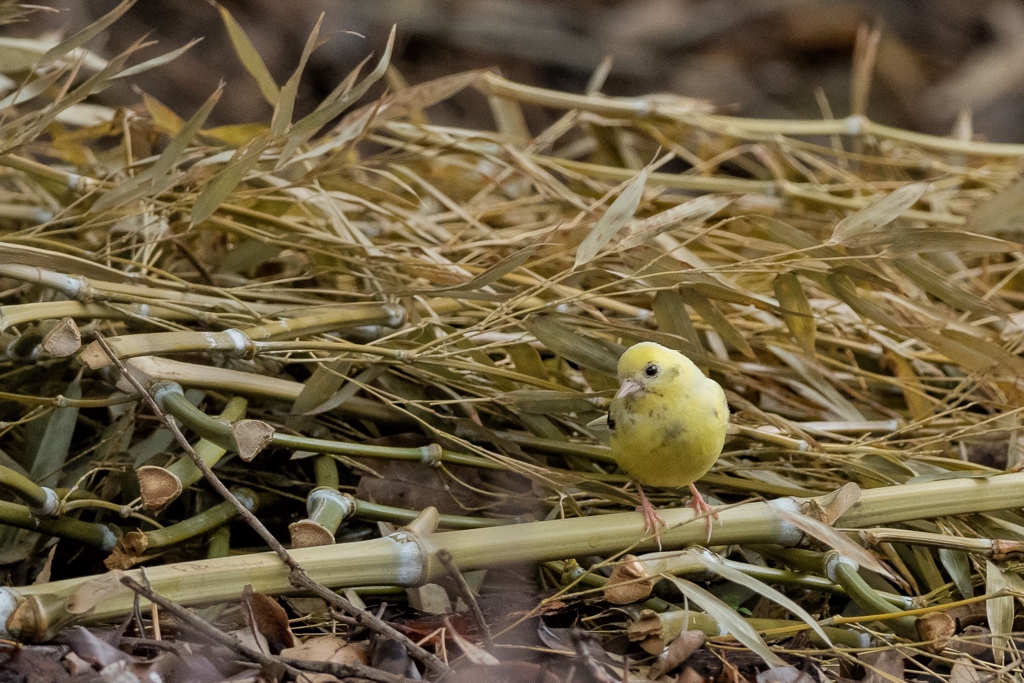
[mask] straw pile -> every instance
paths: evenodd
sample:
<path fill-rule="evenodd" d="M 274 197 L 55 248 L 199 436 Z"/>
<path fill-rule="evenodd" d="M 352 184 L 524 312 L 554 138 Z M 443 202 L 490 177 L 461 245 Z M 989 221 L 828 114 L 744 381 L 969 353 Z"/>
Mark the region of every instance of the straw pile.
<path fill-rule="evenodd" d="M 651 677 L 679 666 L 696 629 L 725 633 L 690 658 L 689 668 L 708 674 L 712 651 L 745 672 L 804 661 L 834 677 L 850 677 L 860 664 L 881 677 L 1007 675 L 1019 657 L 1012 634 L 1022 583 L 1010 559 L 1024 541 L 1024 517 L 1012 509 L 1023 454 L 1020 433 L 1024 272 L 1019 235 L 1024 185 L 1015 184 L 1024 147 L 916 134 L 875 124 L 862 116 L 816 121 L 749 120 L 719 115 L 705 102 L 664 95 L 622 100 L 600 95 L 601 73 L 583 95 L 531 88 L 481 70 L 409 87 L 388 70 L 388 48 L 303 119 L 291 115 L 303 65 L 278 87 L 241 31 L 225 13 L 239 56 L 274 109 L 273 121 L 217 128 L 203 126 L 219 92 L 187 121 L 145 94 L 135 108 L 113 111 L 86 103 L 90 95 L 142 69 L 159 68 L 177 53 L 134 65 L 130 52 L 105 62 L 83 47 L 118 18 L 124 7 L 54 47 L 24 42 L 14 86 L 0 102 L 0 328 L 3 340 L 0 446 L 4 563 L 17 587 L 41 572 L 63 580 L 119 569 L 267 550 L 212 488 L 136 391 L 140 384 L 181 421 L 198 454 L 275 535 L 299 545 L 355 541 L 379 534 L 375 522 L 406 523 L 428 505 L 441 509 L 441 528 L 474 529 L 474 553 L 509 562 L 501 523 L 586 517 L 593 552 L 513 548 L 513 557 L 550 562 L 525 571 L 541 597 L 520 613 L 484 614 L 496 632 L 489 651 L 514 661 L 521 635 L 502 646 L 501 628 L 551 615 L 541 640 L 601 675 Z M 641 540 L 633 493 L 590 423 L 607 409 L 620 351 L 641 340 L 654 340 L 688 354 L 727 390 L 735 427 L 721 460 L 700 486 L 725 509 L 716 555 L 688 552 L 631 564 L 619 556 Z M 429 107 L 467 90 L 486 100 L 496 122 L 491 130 L 454 129 L 432 124 Z M 672 572 L 657 593 L 592 598 L 604 575 L 579 571 L 572 557 L 587 565 L 605 562 L 643 583 Z M 817 516 L 779 513 L 790 535 L 743 516 L 744 501 L 816 497 Z M 294 630 L 307 635 L 335 628 L 291 604 Z M 451 623 L 448 633 L 477 666 L 495 665 Z M 533 106 L 555 115 L 545 130 L 527 130 L 522 110 Z M 700 537 L 699 522 L 689 536 L 666 534 L 667 551 Z M 501 574 L 484 582 L 482 605 L 502 589 Z M 679 507 L 679 490 L 654 494 L 655 504 Z M 416 588 L 410 602 L 430 612 L 429 590 Z M 662 661 L 614 640 L 624 633 Z M 602 515 L 614 521 L 625 535 L 602 534 Z M 381 81 L 388 93 L 367 103 L 363 96 Z M 462 550 L 462 570 L 487 565 Z M 737 639 L 759 657 L 745 660 L 734 651 Z M 367 584 L 398 582 L 386 569 Z M 15 632 L 38 639 L 60 628 Z M 46 595 L 46 583 L 17 595 Z M 836 528 L 880 526 L 860 534 Z M 55 537 L 57 562 L 45 561 Z"/>

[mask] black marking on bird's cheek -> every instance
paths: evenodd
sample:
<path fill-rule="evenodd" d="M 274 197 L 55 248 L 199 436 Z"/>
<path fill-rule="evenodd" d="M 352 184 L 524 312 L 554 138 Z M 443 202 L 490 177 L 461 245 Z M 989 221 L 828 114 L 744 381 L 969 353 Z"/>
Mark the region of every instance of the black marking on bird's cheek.
<path fill-rule="evenodd" d="M 617 426 L 615 419 L 609 414 L 607 421 L 607 426 L 610 431 L 614 431 Z"/>

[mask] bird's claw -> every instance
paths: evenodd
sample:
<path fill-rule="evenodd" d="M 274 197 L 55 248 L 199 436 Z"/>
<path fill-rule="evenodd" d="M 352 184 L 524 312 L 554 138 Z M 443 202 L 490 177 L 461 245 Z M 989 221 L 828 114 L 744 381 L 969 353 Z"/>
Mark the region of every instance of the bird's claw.
<path fill-rule="evenodd" d="M 649 501 L 641 488 L 639 492 L 641 504 L 636 507 L 636 511 L 642 514 L 644 521 L 644 530 L 646 535 L 653 535 L 660 551 L 662 548 L 660 537 L 659 526 L 668 528 L 668 524 Z"/>
<path fill-rule="evenodd" d="M 707 525 L 707 541 L 710 542 L 713 529 L 713 520 L 718 520 L 719 516 L 717 512 L 713 507 L 709 505 L 693 484 L 689 484 L 693 496 L 689 504 L 694 510 L 696 515 L 705 517 Z"/>

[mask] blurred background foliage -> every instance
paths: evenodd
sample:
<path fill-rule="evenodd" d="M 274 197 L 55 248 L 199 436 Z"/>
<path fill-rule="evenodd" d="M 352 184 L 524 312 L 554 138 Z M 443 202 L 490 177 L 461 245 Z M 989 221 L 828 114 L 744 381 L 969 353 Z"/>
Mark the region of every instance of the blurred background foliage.
<path fill-rule="evenodd" d="M 850 113 L 851 60 L 858 29 L 866 23 L 882 30 L 868 115 L 875 122 L 936 134 L 949 133 L 962 109 L 971 109 L 976 136 L 1010 143 L 1024 140 L 1024 3 L 1013 0 L 826 0 L 376 0 L 367 3 L 332 0 L 228 0 L 223 3 L 249 35 L 278 82 L 284 82 L 297 62 L 307 34 L 321 12 L 326 12 L 323 37 L 354 34 L 326 42 L 310 59 L 295 110 L 300 115 L 311 110 L 369 51 L 384 43 L 392 25 L 399 27 L 393 64 L 411 84 L 474 68 L 497 66 L 511 80 L 579 93 L 605 55 L 615 59 L 604 93 L 631 96 L 663 91 L 706 99 L 734 114 L 776 118 L 818 118 L 830 112 L 839 118 Z M 136 102 L 130 88 L 137 86 L 184 116 L 190 116 L 223 79 L 229 85 L 210 122 L 223 123 L 266 121 L 271 110 L 235 55 L 214 6 L 193 0 L 147 0 L 134 6 L 93 48 L 110 58 L 144 35 L 158 43 L 138 54 L 143 60 L 202 37 L 204 41 L 174 62 L 102 93 L 106 105 Z M 36 13 L 27 24 L 7 29 L 33 37 L 45 30 L 76 31 L 114 8 L 116 0 L 47 0 L 41 4 L 58 11 Z M 477 98 L 461 97 L 441 104 L 431 116 L 437 124 L 478 126 L 490 116 Z"/>

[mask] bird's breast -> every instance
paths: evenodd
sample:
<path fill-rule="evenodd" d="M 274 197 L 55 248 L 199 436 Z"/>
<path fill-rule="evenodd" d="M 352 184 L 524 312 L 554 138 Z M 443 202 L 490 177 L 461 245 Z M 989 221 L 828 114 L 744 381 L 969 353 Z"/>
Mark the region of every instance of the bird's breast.
<path fill-rule="evenodd" d="M 613 402 L 609 416 L 612 453 L 626 474 L 644 484 L 662 486 L 683 486 L 696 480 L 710 469 L 722 450 L 728 423 L 728 411 L 721 388 L 715 382 L 709 391 L 681 391 L 674 396 L 650 394 Z"/>

